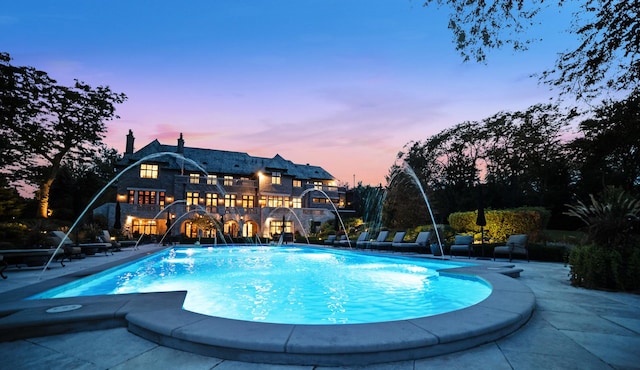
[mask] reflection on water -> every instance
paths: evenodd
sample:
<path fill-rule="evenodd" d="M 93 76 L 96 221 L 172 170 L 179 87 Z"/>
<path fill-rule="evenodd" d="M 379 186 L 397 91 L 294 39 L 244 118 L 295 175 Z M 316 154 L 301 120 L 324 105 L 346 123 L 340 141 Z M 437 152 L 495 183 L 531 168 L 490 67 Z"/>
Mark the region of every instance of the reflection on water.
<path fill-rule="evenodd" d="M 246 247 L 192 248 L 175 248 L 127 265 L 49 291 L 32 298 L 47 298 L 185 290 L 189 291 L 184 304 L 184 309 L 209 315 L 243 320 L 279 323 L 314 324 L 344 324 L 398 320 L 433 315 L 470 306 L 486 298 L 490 293 L 490 287 L 480 280 L 455 278 L 439 275 L 437 269 L 456 266 L 442 261 L 426 262 L 421 260 L 365 255 L 352 252 L 310 248 Z"/>

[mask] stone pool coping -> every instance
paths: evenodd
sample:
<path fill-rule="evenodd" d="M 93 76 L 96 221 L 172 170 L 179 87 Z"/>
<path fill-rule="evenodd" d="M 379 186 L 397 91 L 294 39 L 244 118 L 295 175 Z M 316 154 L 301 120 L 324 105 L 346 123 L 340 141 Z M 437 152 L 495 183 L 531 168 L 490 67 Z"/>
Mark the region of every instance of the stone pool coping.
<path fill-rule="evenodd" d="M 473 306 L 460 310 L 428 317 L 379 323 L 338 325 L 297 325 L 250 322 L 208 316 L 181 309 L 186 291 L 36 300 L 23 300 L 31 295 L 94 273 L 110 266 L 68 275 L 5 293 L 0 308 L 0 341 L 126 326 L 129 331 L 161 345 L 204 355 L 233 360 L 262 363 L 337 366 L 366 364 L 426 358 L 470 348 L 498 339 L 515 331 L 528 321 L 535 307 L 535 296 L 529 288 L 515 279 L 503 274 L 513 270 L 511 264 L 473 261 L 477 266 L 448 269 L 440 274 L 479 276 L 492 286 L 492 292 L 486 299 Z M 54 313 L 45 312 L 51 307 L 82 305 L 78 309 Z"/>

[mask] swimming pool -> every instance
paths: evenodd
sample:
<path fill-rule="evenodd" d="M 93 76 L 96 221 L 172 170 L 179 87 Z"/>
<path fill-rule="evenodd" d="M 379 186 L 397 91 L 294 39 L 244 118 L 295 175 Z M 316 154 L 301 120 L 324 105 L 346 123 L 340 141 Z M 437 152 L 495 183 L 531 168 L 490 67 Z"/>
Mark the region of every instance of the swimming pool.
<path fill-rule="evenodd" d="M 207 315 L 239 320 L 273 323 L 302 324 L 351 324 L 393 321 L 436 315 L 469 307 L 483 300 L 492 293 L 490 285 L 481 278 L 442 274 L 438 270 L 472 265 L 467 263 L 430 261 L 414 258 L 392 257 L 321 248 L 290 246 L 273 247 L 265 246 L 236 246 L 232 247 L 174 248 L 30 297 L 35 299 L 188 290 L 183 309 Z"/>

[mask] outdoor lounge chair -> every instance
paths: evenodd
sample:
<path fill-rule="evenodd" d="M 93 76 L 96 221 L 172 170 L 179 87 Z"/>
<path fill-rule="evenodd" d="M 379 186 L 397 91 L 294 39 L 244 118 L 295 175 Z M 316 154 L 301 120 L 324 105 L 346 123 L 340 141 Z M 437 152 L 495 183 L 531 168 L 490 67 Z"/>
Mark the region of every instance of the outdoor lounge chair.
<path fill-rule="evenodd" d="M 463 252 L 468 255 L 470 259 L 473 251 L 472 242 L 473 244 L 473 236 L 461 235 L 456 235 L 454 240 L 454 244 L 450 248 L 450 254 L 452 258 L 456 252 L 458 253 Z"/>
<path fill-rule="evenodd" d="M 404 238 L 405 234 L 407 233 L 403 231 L 401 232 L 396 232 L 393 237 L 392 241 L 383 241 L 379 243 L 376 243 L 375 246 L 371 246 L 376 248 L 385 250 L 389 250 L 393 249 L 393 245 L 396 244 L 401 243 Z"/>
<path fill-rule="evenodd" d="M 495 262 L 496 254 L 509 254 L 509 262 L 511 262 L 514 254 L 525 255 L 529 262 L 528 246 L 527 248 L 528 240 L 528 235 L 524 234 L 516 234 L 509 237 L 505 246 L 501 246 L 495 247 L 493 253 Z"/>
<path fill-rule="evenodd" d="M 377 237 L 374 241 L 371 241 L 368 246 L 369 248 L 376 249 L 383 249 L 383 244 L 384 246 L 385 241 L 389 234 L 389 231 L 385 230 L 381 230 L 383 231 L 380 231 Z"/>
<path fill-rule="evenodd" d="M 113 255 L 113 246 L 111 242 L 80 243 L 73 243 L 69 238 L 65 238 L 66 234 L 61 231 L 50 231 L 49 236 L 54 242 L 57 246 L 63 238 L 65 241 L 62 245 L 68 246 L 72 246 L 79 247 L 82 253 L 86 255 L 94 255 L 98 252 L 104 252 L 106 256 L 109 251 Z M 65 254 L 65 258 L 67 257 Z"/>
<path fill-rule="evenodd" d="M 343 247 L 347 247 L 350 246 L 350 242 L 348 239 L 346 234 L 342 234 L 339 239 L 335 242 L 332 244 Z"/>
<path fill-rule="evenodd" d="M 366 244 L 368 244 L 369 233 L 366 231 L 365 231 L 360 234 L 355 243 L 356 248 L 364 248 Z"/>
<path fill-rule="evenodd" d="M 0 276 L 4 279 L 8 278 L 4 274 L 4 270 L 10 265 L 14 265 L 18 266 L 24 264 L 28 265 L 28 261 L 37 258 L 45 262 L 55 254 L 56 256 L 64 254 L 64 249 L 56 250 L 56 248 L 40 249 L 32 249 L 26 248 L 24 249 L 16 249 L 0 250 L 0 260 L 2 265 L 0 268 Z M 60 263 L 64 268 L 64 259 Z"/>
<path fill-rule="evenodd" d="M 82 250 L 79 246 L 75 246 L 73 242 L 69 238 L 65 238 L 62 244 L 63 255 L 62 256 L 62 261 L 68 259 L 70 263 L 72 258 L 84 258 Z M 65 233 L 61 231 L 50 231 L 47 236 L 50 243 L 52 243 L 54 248 L 57 248 L 60 243 L 65 235 Z"/>
<path fill-rule="evenodd" d="M 332 235 L 328 235 L 327 239 L 324 240 L 324 244 L 327 245 L 333 245 L 336 240 L 336 235 L 334 234 L 330 234 Z"/>
<path fill-rule="evenodd" d="M 428 252 L 428 244 L 431 237 L 431 232 L 427 231 L 428 232 L 420 232 L 416 238 L 415 242 L 392 243 L 392 249 L 395 251 L 412 251 L 419 252 L 423 250 Z"/>
<path fill-rule="evenodd" d="M 111 237 L 111 236 L 108 230 L 102 230 L 102 234 L 98 237 L 101 242 L 110 243 L 112 246 L 112 250 L 119 251 L 121 246 L 120 244 L 115 238 Z"/>

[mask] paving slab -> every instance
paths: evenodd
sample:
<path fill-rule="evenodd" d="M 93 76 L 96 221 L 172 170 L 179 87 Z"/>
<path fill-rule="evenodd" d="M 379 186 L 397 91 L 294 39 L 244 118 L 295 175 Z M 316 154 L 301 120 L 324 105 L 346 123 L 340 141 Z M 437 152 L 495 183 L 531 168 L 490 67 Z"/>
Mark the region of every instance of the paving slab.
<path fill-rule="evenodd" d="M 137 369 L 141 368 L 204 369 L 261 369 L 268 370 L 355 369 L 400 370 L 433 369 L 581 369 L 640 369 L 640 351 L 634 350 L 640 347 L 640 295 L 595 291 L 572 287 L 568 280 L 569 267 L 562 264 L 514 261 L 514 268 L 523 268 L 519 281 L 531 289 L 536 299 L 536 307 L 531 318 L 521 329 L 506 337 L 462 351 L 429 358 L 352 367 L 273 365 L 224 360 L 168 348 L 143 339 L 124 328 L 109 329 L 0 342 L 0 356 L 3 360 L 1 367 L 9 369 Z M 0 299 L 15 294 L 15 288 L 24 293 L 31 285 L 45 283 L 36 276 L 40 271 L 8 270 L 9 278 L 0 282 Z M 97 265 L 106 261 L 113 264 L 122 251 L 113 256 L 89 257 L 71 263 L 79 274 L 83 273 L 79 266 L 86 262 Z M 47 272 L 64 275 L 58 271 L 68 271 L 58 265 Z M 150 253 L 161 248 L 154 247 L 140 253 Z"/>
<path fill-rule="evenodd" d="M 640 337 L 634 337 L 588 332 L 569 331 L 563 330 L 563 334 L 567 336 L 605 362 L 617 368 L 640 368 Z"/>
<path fill-rule="evenodd" d="M 113 370 L 146 369 L 166 369 L 169 363 L 171 370 L 201 370 L 220 369 L 219 366 L 224 360 L 181 351 L 177 351 L 166 347 L 158 346 L 150 350 L 121 363 L 108 369 Z"/>

